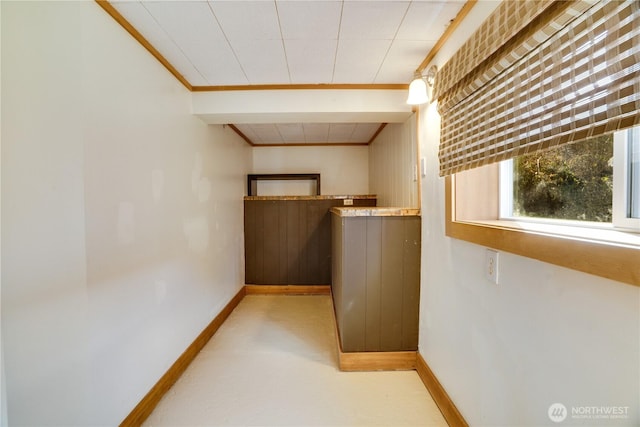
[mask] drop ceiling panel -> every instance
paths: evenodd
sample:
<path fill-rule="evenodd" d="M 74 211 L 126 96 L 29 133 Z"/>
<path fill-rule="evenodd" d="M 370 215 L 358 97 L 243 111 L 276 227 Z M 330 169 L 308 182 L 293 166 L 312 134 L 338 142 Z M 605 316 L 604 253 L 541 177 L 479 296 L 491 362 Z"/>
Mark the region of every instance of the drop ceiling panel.
<path fill-rule="evenodd" d="M 342 124 L 331 124 L 329 130 L 328 138 L 328 142 L 336 143 L 345 142 L 367 142 L 365 141 L 351 141 L 352 135 L 357 125 L 356 123 L 344 123 Z"/>
<path fill-rule="evenodd" d="M 233 52 L 215 18 L 207 2 L 149 2 L 144 5 L 159 24 L 171 37 L 194 66 L 210 84 L 246 84 L 247 80 Z"/>
<path fill-rule="evenodd" d="M 137 2 L 118 2 L 113 4 L 127 21 L 136 23 L 135 27 L 146 39 L 150 44 L 160 51 L 167 60 L 193 85 L 208 85 L 207 81 L 193 65 L 178 46 L 141 3 Z"/>
<path fill-rule="evenodd" d="M 317 124 L 313 123 L 303 123 L 305 138 L 305 142 L 310 143 L 322 143 L 327 141 L 329 134 L 329 130 L 330 124 L 324 123 Z"/>
<path fill-rule="evenodd" d="M 368 142 L 373 136 L 380 126 L 379 124 L 375 123 L 358 123 L 352 135 L 352 141 L 361 141 Z"/>
<path fill-rule="evenodd" d="M 270 144 L 278 144 L 282 143 L 282 138 L 275 124 L 254 124 L 256 125 L 251 125 L 253 132 L 259 136 L 259 141 L 254 141 L 255 143 Z"/>
<path fill-rule="evenodd" d="M 412 2 L 395 38 L 403 40 L 429 40 L 434 42 L 438 39 L 454 17 L 466 1 L 451 0 L 446 2 L 414 1 Z"/>
<path fill-rule="evenodd" d="M 294 124 L 278 124 L 277 127 L 281 136 L 283 143 L 295 143 L 304 142 L 304 129 L 302 123 L 296 123 Z"/>
<path fill-rule="evenodd" d="M 340 38 L 349 39 L 393 39 L 407 11 L 410 2 L 406 1 L 350 1 L 344 3 L 341 28 L 340 33 Z"/>
<path fill-rule="evenodd" d="M 276 8 L 274 3 L 270 1 L 239 1 L 208 1 L 225 35 L 230 41 L 241 40 L 273 40 L 280 39 L 280 29 L 278 23 L 278 18 Z"/>
<path fill-rule="evenodd" d="M 233 46 L 236 56 L 242 65 L 243 71 L 248 80 L 249 84 L 280 84 L 289 82 L 289 78 L 286 60 L 284 52 L 284 48 L 281 40 L 265 39 L 267 40 L 234 40 Z"/>
<path fill-rule="evenodd" d="M 316 40 L 308 39 L 306 40 L 285 40 L 285 45 L 287 58 L 289 65 L 289 71 L 291 78 L 291 83 L 298 84 L 325 82 L 332 82 L 334 60 L 336 49 L 336 40 Z"/>
<path fill-rule="evenodd" d="M 340 1 L 278 1 L 277 4 L 283 39 L 297 39 L 336 40 L 338 36 L 342 6 Z"/>
<path fill-rule="evenodd" d="M 343 39 L 339 42 L 336 60 L 335 69 L 334 80 L 344 82 L 355 82 L 364 81 L 368 83 L 373 83 L 391 44 L 391 40 L 355 40 Z"/>
<path fill-rule="evenodd" d="M 401 40 L 394 40 L 380 69 L 375 83 L 383 83 L 399 81 L 410 81 L 413 75 L 412 64 L 420 64 L 424 57 L 421 52 L 428 51 L 433 47 L 434 43 L 429 41 Z"/>

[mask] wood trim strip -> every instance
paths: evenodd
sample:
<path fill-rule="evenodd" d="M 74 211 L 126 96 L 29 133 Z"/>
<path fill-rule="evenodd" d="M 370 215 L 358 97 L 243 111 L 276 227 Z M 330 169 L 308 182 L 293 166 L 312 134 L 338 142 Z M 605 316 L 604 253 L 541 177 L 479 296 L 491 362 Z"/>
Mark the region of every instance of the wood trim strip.
<path fill-rule="evenodd" d="M 445 232 L 447 236 L 541 261 L 640 287 L 640 266 L 639 261 L 640 249 L 603 242 L 538 233 L 513 227 L 485 224 L 478 222 L 463 222 L 455 220 L 455 198 L 453 194 L 455 182 L 453 176 L 446 176 L 445 181 Z"/>
<path fill-rule="evenodd" d="M 164 395 L 179 378 L 200 351 L 234 310 L 246 294 L 246 290 L 243 286 L 238 292 L 212 321 L 196 338 L 192 343 L 180 356 L 142 399 L 124 420 L 120 423 L 120 427 L 139 426 L 147 419 Z"/>
<path fill-rule="evenodd" d="M 132 25 L 110 4 L 108 0 L 95 0 L 98 5 L 104 10 L 130 34 L 173 75 L 190 91 L 192 91 L 193 87 L 161 53 L 151 45 L 151 43 L 143 37 L 141 33 Z"/>
<path fill-rule="evenodd" d="M 227 124 L 227 125 L 246 142 L 251 146 L 255 146 L 257 144 L 255 144 L 242 132 L 234 125 L 232 124 Z"/>
<path fill-rule="evenodd" d="M 357 371 L 379 371 L 402 370 L 412 370 L 416 369 L 416 356 L 417 352 L 413 351 L 389 352 L 344 352 L 340 349 L 338 349 L 339 370 L 348 372 Z"/>
<path fill-rule="evenodd" d="M 245 289 L 246 295 L 330 295 L 331 291 L 330 285 L 252 285 L 246 284 Z"/>
<path fill-rule="evenodd" d="M 436 377 L 427 364 L 419 351 L 416 355 L 416 370 L 421 379 L 450 427 L 468 427 L 468 424 Z"/>
<path fill-rule="evenodd" d="M 387 125 L 389 123 L 382 123 L 373 135 L 366 144 L 366 145 L 370 145 L 382 131 Z"/>
<path fill-rule="evenodd" d="M 468 0 L 463 6 L 456 16 L 451 22 L 439 39 L 416 70 L 416 72 L 422 73 L 437 54 L 441 48 L 455 30 L 460 24 L 477 2 L 477 0 Z"/>
<path fill-rule="evenodd" d="M 191 91 L 198 92 L 229 91 L 274 90 L 408 90 L 408 84 L 401 83 L 397 84 L 272 84 L 250 85 L 235 85 L 203 86 L 193 86 Z"/>
<path fill-rule="evenodd" d="M 365 142 L 361 143 L 289 143 L 267 144 L 253 144 L 254 147 L 290 147 L 294 146 L 301 147 L 308 147 L 321 146 L 325 147 L 330 146 L 368 146 L 368 143 Z"/>

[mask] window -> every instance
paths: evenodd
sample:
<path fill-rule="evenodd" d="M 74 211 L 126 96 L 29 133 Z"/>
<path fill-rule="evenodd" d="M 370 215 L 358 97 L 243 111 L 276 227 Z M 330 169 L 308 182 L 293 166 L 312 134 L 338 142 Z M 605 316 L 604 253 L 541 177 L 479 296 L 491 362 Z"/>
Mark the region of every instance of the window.
<path fill-rule="evenodd" d="M 606 225 L 624 229 L 639 229 L 640 198 L 638 194 L 640 190 L 638 158 L 640 154 L 640 127 L 629 130 L 608 134 L 573 144 L 561 146 L 547 151 L 522 156 L 502 162 L 500 166 L 500 215 L 502 219 L 538 221 L 554 221 L 566 225 L 572 224 L 587 227 Z"/>
<path fill-rule="evenodd" d="M 613 220 L 614 226 L 624 229 L 640 230 L 640 126 L 629 130 L 616 133 L 614 139 L 614 168 L 616 175 L 614 181 Z"/>

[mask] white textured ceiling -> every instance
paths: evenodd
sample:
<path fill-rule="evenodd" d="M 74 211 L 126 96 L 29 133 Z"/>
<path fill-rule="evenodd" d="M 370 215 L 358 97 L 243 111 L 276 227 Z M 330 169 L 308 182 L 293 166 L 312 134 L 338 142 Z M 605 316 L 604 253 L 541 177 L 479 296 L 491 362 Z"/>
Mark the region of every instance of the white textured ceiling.
<path fill-rule="evenodd" d="M 418 0 L 408 1 L 354 0 L 332 1 L 296 0 L 168 1 L 114 1 L 110 4 L 159 51 L 192 86 L 215 86 L 283 84 L 407 84 L 416 69 L 466 1 L 442 1 Z M 302 123 L 290 125 L 281 137 L 286 140 L 304 142 L 309 138 Z M 256 140 L 272 140 L 270 135 L 256 135 Z M 333 132 L 321 132 L 332 138 Z"/>

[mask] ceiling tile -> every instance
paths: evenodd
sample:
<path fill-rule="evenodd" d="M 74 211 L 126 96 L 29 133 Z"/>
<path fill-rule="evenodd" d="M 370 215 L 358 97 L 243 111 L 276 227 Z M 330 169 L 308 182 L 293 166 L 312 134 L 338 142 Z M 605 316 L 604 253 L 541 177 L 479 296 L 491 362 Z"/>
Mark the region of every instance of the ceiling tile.
<path fill-rule="evenodd" d="M 340 39 L 393 39 L 407 11 L 410 2 L 406 1 L 351 1 L 344 3 L 340 33 Z"/>
<path fill-rule="evenodd" d="M 238 124 L 236 125 L 235 125 L 238 130 L 252 142 L 255 143 L 259 142 L 261 138 L 259 136 L 254 130 L 252 125 L 250 124 Z"/>
<path fill-rule="evenodd" d="M 412 2 L 399 30 L 397 35 L 397 39 L 406 40 L 424 40 L 437 41 L 451 21 L 457 14 L 466 1 L 450 0 L 448 1 L 416 1 Z"/>
<path fill-rule="evenodd" d="M 356 123 L 335 123 L 330 125 L 328 137 L 328 142 L 338 143 L 343 142 L 351 142 L 351 137 L 356 127 Z"/>
<path fill-rule="evenodd" d="M 135 27 L 145 38 L 149 43 L 162 53 L 163 57 L 180 72 L 191 85 L 206 85 L 207 81 L 193 65 L 176 44 L 142 4 L 138 2 L 114 2 L 113 5 L 124 18 L 131 23 L 135 23 Z"/>
<path fill-rule="evenodd" d="M 394 40 L 375 80 L 375 83 L 411 82 L 415 68 L 421 63 L 424 58 L 424 52 L 429 52 L 435 43 L 431 41 Z"/>
<path fill-rule="evenodd" d="M 143 5 L 156 20 L 163 29 L 180 45 L 187 45 L 193 43 L 199 44 L 203 41 L 212 42 L 225 42 L 226 39 L 211 10 L 207 2 L 179 1 L 156 1 L 152 2 L 144 2 Z"/>
<path fill-rule="evenodd" d="M 183 52 L 193 65 L 211 85 L 247 84 L 247 80 L 237 60 L 215 18 L 207 2 L 149 2 L 143 4 L 160 25 L 180 47 Z"/>
<path fill-rule="evenodd" d="M 329 129 L 330 125 L 327 123 L 305 123 L 303 124 L 305 136 L 305 141 L 309 143 L 319 143 L 326 142 L 329 134 Z"/>
<path fill-rule="evenodd" d="M 291 79 L 291 83 L 295 84 L 312 83 L 326 83 L 332 81 L 333 70 L 336 47 L 336 40 L 285 40 L 285 46 Z"/>
<path fill-rule="evenodd" d="M 208 1 L 224 33 L 229 40 L 258 40 L 260 39 L 273 40 L 281 38 L 280 29 L 278 23 L 278 17 L 274 3 L 270 1 Z"/>
<path fill-rule="evenodd" d="M 297 39 L 334 40 L 338 38 L 338 33 L 342 8 L 341 2 L 335 1 L 283 1 L 279 0 L 277 3 L 278 14 L 282 31 L 282 35 L 284 39 Z"/>
<path fill-rule="evenodd" d="M 270 144 L 279 144 L 284 143 L 276 125 L 274 124 L 254 124 L 251 125 L 253 132 L 259 136 L 259 141 L 254 141 L 255 143 Z"/>
<path fill-rule="evenodd" d="M 375 133 L 380 126 L 380 124 L 376 123 L 358 123 L 352 135 L 352 142 L 368 142 Z"/>
<path fill-rule="evenodd" d="M 284 52 L 284 48 L 281 40 L 235 40 L 231 42 L 232 48 L 241 64 L 249 84 L 287 84 L 290 82 L 287 64 Z"/>
<path fill-rule="evenodd" d="M 304 133 L 303 123 L 294 123 L 292 124 L 278 124 L 277 127 L 280 134 L 284 143 L 295 143 L 304 142 L 305 138 Z"/>
<path fill-rule="evenodd" d="M 341 39 L 338 45 L 338 49 L 333 80 L 334 83 L 373 83 L 375 78 L 389 48 L 391 40 L 348 40 Z"/>

